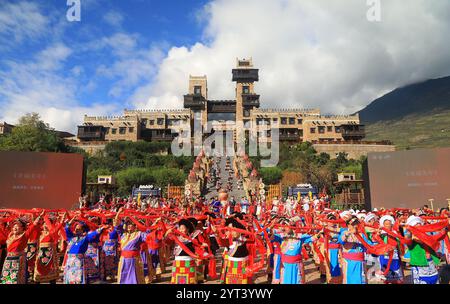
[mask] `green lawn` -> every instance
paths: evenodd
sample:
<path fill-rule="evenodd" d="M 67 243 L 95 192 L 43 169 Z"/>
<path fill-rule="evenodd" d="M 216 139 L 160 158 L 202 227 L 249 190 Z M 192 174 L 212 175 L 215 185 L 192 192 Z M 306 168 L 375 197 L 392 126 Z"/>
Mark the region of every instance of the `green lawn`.
<path fill-rule="evenodd" d="M 366 126 L 366 140 L 391 140 L 396 146 L 398 150 L 403 150 L 409 148 L 423 148 L 446 147 L 450 147 L 450 110 L 445 111 L 436 111 L 420 115 L 411 115 L 397 121 L 385 121 L 372 124 Z"/>

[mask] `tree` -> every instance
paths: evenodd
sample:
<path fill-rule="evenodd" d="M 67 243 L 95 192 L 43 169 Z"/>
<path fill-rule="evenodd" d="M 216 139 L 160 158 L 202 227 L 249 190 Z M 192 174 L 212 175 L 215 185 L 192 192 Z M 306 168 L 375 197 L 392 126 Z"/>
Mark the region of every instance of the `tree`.
<path fill-rule="evenodd" d="M 330 155 L 324 152 L 323 152 L 317 157 L 318 163 L 321 167 L 322 166 L 327 164 L 330 160 Z"/>
<path fill-rule="evenodd" d="M 161 188 L 165 187 L 169 184 L 179 186 L 184 185 L 185 180 L 187 175 L 182 170 L 173 168 L 136 168 L 132 167 L 120 171 L 115 174 L 118 187 L 118 191 L 120 195 L 127 195 L 131 193 L 133 186 L 136 186 L 150 184 Z"/>
<path fill-rule="evenodd" d="M 63 141 L 57 135 L 45 122 L 41 120 L 39 114 L 35 113 L 30 113 L 20 118 L 17 126 L 13 128 L 12 132 L 1 138 L 0 139 L 0 150 L 5 151 L 25 151 L 48 152 L 71 152 L 71 149 L 65 145 Z"/>
<path fill-rule="evenodd" d="M 99 168 L 95 169 L 88 169 L 87 174 L 87 182 L 97 182 L 99 174 L 100 175 L 110 175 L 113 173 L 107 168 Z"/>
<path fill-rule="evenodd" d="M 186 178 L 186 175 L 182 170 L 173 168 L 160 168 L 162 169 L 153 170 L 152 172 L 156 185 L 161 188 L 166 186 L 169 184 L 177 186 L 185 185 L 184 184 Z"/>
<path fill-rule="evenodd" d="M 118 187 L 118 191 L 120 195 L 129 195 L 134 185 L 135 186 L 150 184 L 154 184 L 155 180 L 154 176 L 152 175 L 151 170 L 144 168 L 127 168 L 127 169 L 120 171 L 116 173 L 116 180 Z"/>
<path fill-rule="evenodd" d="M 259 172 L 262 179 L 264 183 L 269 184 L 276 184 L 280 182 L 282 177 L 282 171 L 280 168 L 276 167 L 262 167 Z"/>

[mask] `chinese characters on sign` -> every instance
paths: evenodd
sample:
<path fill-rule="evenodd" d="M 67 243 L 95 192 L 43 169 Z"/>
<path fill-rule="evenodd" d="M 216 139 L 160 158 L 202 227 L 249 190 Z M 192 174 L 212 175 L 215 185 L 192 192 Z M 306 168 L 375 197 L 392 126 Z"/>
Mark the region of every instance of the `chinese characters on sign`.
<path fill-rule="evenodd" d="M 46 178 L 46 174 L 42 173 L 26 172 L 14 172 L 13 174 L 13 178 L 16 179 L 21 179 L 34 180 L 37 182 L 38 180 L 42 181 Z M 39 190 L 41 191 L 45 189 L 44 186 L 40 185 L 31 185 L 16 184 L 12 185 L 12 190 Z"/>

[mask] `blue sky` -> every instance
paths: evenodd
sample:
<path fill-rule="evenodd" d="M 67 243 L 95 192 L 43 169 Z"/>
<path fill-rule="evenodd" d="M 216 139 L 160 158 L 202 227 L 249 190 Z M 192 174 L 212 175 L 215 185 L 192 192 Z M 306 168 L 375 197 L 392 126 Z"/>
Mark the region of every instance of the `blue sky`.
<path fill-rule="evenodd" d="M 44 25 L 37 21 L 38 31 L 22 38 L 17 38 L 20 28 L 8 32 L 1 37 L 5 45 L 0 48 L 1 53 L 0 68 L 3 71 L 11 70 L 11 63 L 30 63 L 36 60 L 36 55 L 55 45 L 64 46 L 70 49 L 70 55 L 62 61 L 58 74 L 62 77 L 76 76 L 77 80 L 76 100 L 79 105 L 88 106 L 93 102 L 107 103 L 124 102 L 132 92 L 134 87 L 151 80 L 155 72 L 151 65 L 139 72 L 132 84 L 123 86 L 120 90 L 114 90 L 114 83 L 124 78 L 123 72 L 118 74 L 113 71 L 107 71 L 109 67 L 114 66 L 120 57 L 134 59 L 129 57 L 128 51 L 131 53 L 153 48 L 162 53 L 167 52 L 170 46 L 191 45 L 201 39 L 202 33 L 201 21 L 197 16 L 206 2 L 197 0 L 171 1 L 128 0 L 96 1 L 81 0 L 81 22 L 68 22 L 66 18 L 67 4 L 61 0 L 51 0 L 49 1 L 23 1 L 27 6 L 22 12 L 31 14 L 38 11 L 44 18 Z M 7 0 L 1 4 L 8 5 Z M 123 57 L 118 53 L 124 52 Z"/>
<path fill-rule="evenodd" d="M 124 108 L 182 108 L 182 95 L 186 93 L 189 74 L 208 75 L 209 99 L 223 99 L 234 98 L 231 70 L 237 57 L 252 57 L 256 67 L 260 69 L 260 81 L 256 85 L 263 107 L 280 108 L 320 108 L 324 114 L 352 114 L 383 94 L 399 86 L 425 79 L 450 75 L 450 0 L 409 0 L 406 8 L 403 0 L 381 1 L 381 22 L 369 22 L 367 18 L 368 7 L 365 0 L 330 0 L 325 1 L 307 0 L 168 0 L 81 0 L 81 22 L 69 22 L 66 18 L 66 0 L 0 0 L 0 120 L 15 124 L 21 115 L 35 111 L 53 127 L 74 132 L 77 124 L 82 123 L 84 115 L 120 115 Z"/>

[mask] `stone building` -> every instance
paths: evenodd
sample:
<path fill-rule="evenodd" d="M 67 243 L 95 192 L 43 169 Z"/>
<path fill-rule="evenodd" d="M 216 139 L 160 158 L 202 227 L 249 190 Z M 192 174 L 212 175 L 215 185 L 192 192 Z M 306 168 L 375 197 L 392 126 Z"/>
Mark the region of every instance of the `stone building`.
<path fill-rule="evenodd" d="M 184 108 L 177 110 L 125 110 L 123 115 L 118 117 L 95 117 L 85 116 L 83 125 L 78 126 L 78 142 L 83 146 L 114 141 L 172 141 L 182 130 L 190 127 L 191 138 L 194 138 L 194 124 L 201 124 L 203 138 L 219 130 L 232 132 L 235 142 L 253 136 L 261 141 L 271 141 L 271 129 L 279 129 L 279 141 L 298 142 L 307 141 L 316 144 L 332 144 L 349 143 L 357 145 L 362 143 L 365 136 L 364 125 L 360 124 L 359 115 L 321 115 L 319 109 L 270 109 L 260 107 L 260 96 L 256 93 L 254 85 L 259 79 L 259 70 L 253 67 L 252 59 L 237 59 L 236 66 L 232 71 L 232 81 L 236 83 L 236 95 L 234 100 L 208 100 L 207 76 L 190 76 L 188 92 L 184 97 Z"/>
<path fill-rule="evenodd" d="M 3 135 L 11 133 L 11 132 L 14 127 L 14 126 L 9 124 L 5 122 L 1 123 L 0 121 L 0 135 Z"/>

